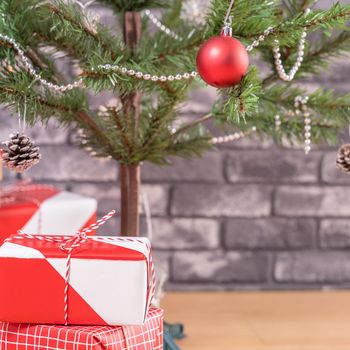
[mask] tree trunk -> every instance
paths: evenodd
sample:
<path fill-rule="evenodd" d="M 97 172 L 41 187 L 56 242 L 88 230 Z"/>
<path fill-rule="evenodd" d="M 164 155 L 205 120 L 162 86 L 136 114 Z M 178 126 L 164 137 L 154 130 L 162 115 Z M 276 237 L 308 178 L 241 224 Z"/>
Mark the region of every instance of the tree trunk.
<path fill-rule="evenodd" d="M 139 236 L 139 207 L 140 185 L 140 165 L 139 164 L 135 165 L 128 165 L 129 175 L 129 191 L 128 196 L 129 194 L 128 207 L 128 216 L 127 214 L 128 220 L 127 225 L 128 230 L 126 233 L 127 236 Z"/>
<path fill-rule="evenodd" d="M 128 219 L 127 215 L 128 211 L 128 201 L 129 195 L 128 191 L 129 185 L 129 172 L 127 166 L 126 166 L 122 164 L 120 166 L 120 181 L 121 203 L 121 233 L 123 236 L 127 235 L 128 231 Z"/>
<path fill-rule="evenodd" d="M 140 185 L 141 175 L 140 164 L 133 164 L 131 165 L 120 165 L 120 172 L 121 204 L 121 234 L 125 236 L 139 236 L 139 207 Z M 139 13 L 135 12 L 125 12 L 123 20 L 124 21 L 123 25 L 124 39 L 125 43 L 132 51 L 136 50 L 140 40 L 141 34 L 141 18 Z M 140 108 L 141 96 L 140 92 L 136 91 L 121 97 L 121 99 L 125 118 L 131 118 L 131 121 L 134 132 L 134 137 L 133 144 L 137 141 L 140 118 Z"/>

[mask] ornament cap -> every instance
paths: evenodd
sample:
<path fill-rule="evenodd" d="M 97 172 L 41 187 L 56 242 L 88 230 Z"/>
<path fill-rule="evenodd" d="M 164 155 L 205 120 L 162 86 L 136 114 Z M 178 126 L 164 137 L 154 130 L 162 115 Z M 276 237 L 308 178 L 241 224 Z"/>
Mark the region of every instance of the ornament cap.
<path fill-rule="evenodd" d="M 225 21 L 224 26 L 221 33 L 222 36 L 228 36 L 232 37 L 232 26 L 231 28 L 232 22 L 232 16 L 229 16 L 227 20 Z"/>

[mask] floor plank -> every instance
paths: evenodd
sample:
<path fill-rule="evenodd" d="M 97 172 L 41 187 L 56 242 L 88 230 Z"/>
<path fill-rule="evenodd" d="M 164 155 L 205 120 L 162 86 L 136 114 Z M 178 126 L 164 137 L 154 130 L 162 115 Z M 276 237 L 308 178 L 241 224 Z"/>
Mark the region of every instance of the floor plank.
<path fill-rule="evenodd" d="M 211 350 L 215 349 L 228 350 L 238 349 L 245 350 L 350 350 L 350 292 L 341 292 L 243 292 L 172 292 L 167 294 L 162 306 L 165 310 L 167 322 L 183 322 L 186 328 L 187 338 L 179 343 L 182 350 Z"/>

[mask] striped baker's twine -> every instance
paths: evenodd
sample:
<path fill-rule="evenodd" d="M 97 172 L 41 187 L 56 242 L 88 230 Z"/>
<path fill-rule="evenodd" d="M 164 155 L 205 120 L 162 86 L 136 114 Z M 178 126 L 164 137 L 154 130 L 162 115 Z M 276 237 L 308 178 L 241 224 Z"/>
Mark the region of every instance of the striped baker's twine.
<path fill-rule="evenodd" d="M 68 325 L 68 307 L 69 303 L 68 296 L 69 284 L 70 278 L 71 262 L 73 251 L 87 241 L 88 238 L 86 234 L 95 231 L 113 216 L 116 214 L 114 209 L 107 214 L 88 227 L 80 231 L 76 232 L 76 234 L 72 236 L 46 236 L 34 235 L 18 231 L 18 235 L 6 239 L 5 242 L 13 241 L 11 239 L 32 239 L 44 241 L 52 243 L 60 243 L 60 249 L 67 254 L 65 277 L 64 302 L 64 315 L 65 325 Z M 138 242 L 145 245 L 149 254 L 148 268 L 149 268 L 148 273 L 150 277 L 148 288 L 149 290 L 149 302 L 148 307 L 150 307 L 155 293 L 155 271 L 152 258 L 151 247 L 148 241 L 144 241 L 137 238 L 119 237 L 90 237 L 94 240 L 103 242 L 110 241 Z"/>
<path fill-rule="evenodd" d="M 109 241 L 133 242 L 137 242 L 141 244 L 145 245 L 149 257 L 148 264 L 148 275 L 150 276 L 148 288 L 149 290 L 149 302 L 148 307 L 151 307 L 153 299 L 155 295 L 156 283 L 156 275 L 153 261 L 151 245 L 150 245 L 149 241 L 144 242 L 146 241 L 136 238 L 138 237 L 93 237 L 92 239 L 96 241 L 104 242 Z"/>

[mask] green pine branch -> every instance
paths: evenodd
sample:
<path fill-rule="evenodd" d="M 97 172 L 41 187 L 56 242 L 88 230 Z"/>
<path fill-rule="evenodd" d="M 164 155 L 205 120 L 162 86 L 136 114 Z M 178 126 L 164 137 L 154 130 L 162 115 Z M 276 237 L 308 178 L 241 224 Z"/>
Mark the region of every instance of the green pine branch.
<path fill-rule="evenodd" d="M 159 0 L 105 0 L 101 2 L 112 8 L 120 20 L 124 12 L 156 7 L 162 9 L 164 22 L 173 28 L 182 39 L 174 40 L 160 30 L 152 36 L 147 35 L 151 25 L 145 17 L 142 24 L 143 35 L 138 49 L 131 53 L 122 42 L 122 34 L 116 35 L 112 29 L 98 23 L 71 1 L 55 0 L 44 2 L 37 0 L 3 0 L 0 4 L 0 14 L 4 15 L 0 21 L 0 32 L 11 36 L 18 42 L 43 78 L 58 84 L 66 83 L 56 64 L 53 52 L 64 52 L 80 70 L 75 79 L 82 78 L 86 88 L 96 92 L 110 90 L 119 98 L 136 90 L 142 93 L 140 126 L 135 135 L 132 116 L 127 115 L 120 105 L 102 108 L 103 112 L 91 111 L 84 91 L 76 89 L 63 94 L 53 93 L 36 81 L 27 73 L 10 44 L 0 41 L 0 101 L 14 111 L 22 111 L 26 103 L 29 123 L 39 121 L 45 123 L 51 118 L 56 118 L 62 125 L 82 129 L 81 145 L 98 156 L 111 157 L 125 164 L 135 164 L 145 161 L 166 165 L 168 156 L 191 157 L 200 156 L 211 147 L 212 133 L 202 125 L 209 119 L 214 119 L 219 134 L 222 129 L 249 131 L 254 126 L 261 137 L 272 137 L 278 141 L 302 142 L 304 130 L 303 117 L 288 117 L 288 111 L 293 110 L 295 97 L 307 93 L 297 85 L 299 79 L 319 72 L 332 59 L 348 52 L 350 44 L 347 22 L 350 15 L 350 6 L 336 3 L 327 10 L 314 10 L 307 14 L 302 11 L 313 4 L 312 0 L 242 0 L 236 0 L 232 10 L 234 35 L 246 45 L 263 34 L 267 27 L 274 27 L 270 35 L 251 54 L 259 53 L 259 57 L 273 69 L 274 65 L 271 51 L 275 39 L 279 39 L 282 54 L 287 70 L 293 65 L 296 53 L 295 48 L 303 31 L 324 33 L 315 44 L 307 45 L 304 61 L 294 81 L 286 84 L 278 79 L 274 71 L 262 81 L 260 71 L 253 65 L 239 84 L 230 88 L 219 90 L 218 98 L 209 115 L 181 125 L 175 133 L 171 131 L 177 119 L 178 109 L 190 89 L 200 83 L 200 79 L 194 79 L 166 82 L 138 79 L 117 71 L 106 70 L 99 66 L 107 64 L 115 65 L 154 75 L 174 75 L 192 71 L 195 67 L 196 52 L 203 41 L 214 35 L 220 34 L 227 8 L 227 0 L 213 0 L 208 13 L 206 26 L 193 26 L 192 22 L 181 19 L 181 0 L 170 2 Z M 338 133 L 350 120 L 350 95 L 340 96 L 329 90 L 317 90 L 309 94 L 309 107 L 312 114 L 312 138 L 314 142 L 334 142 Z M 276 113 L 280 115 L 282 123 L 278 130 L 274 127 Z"/>

